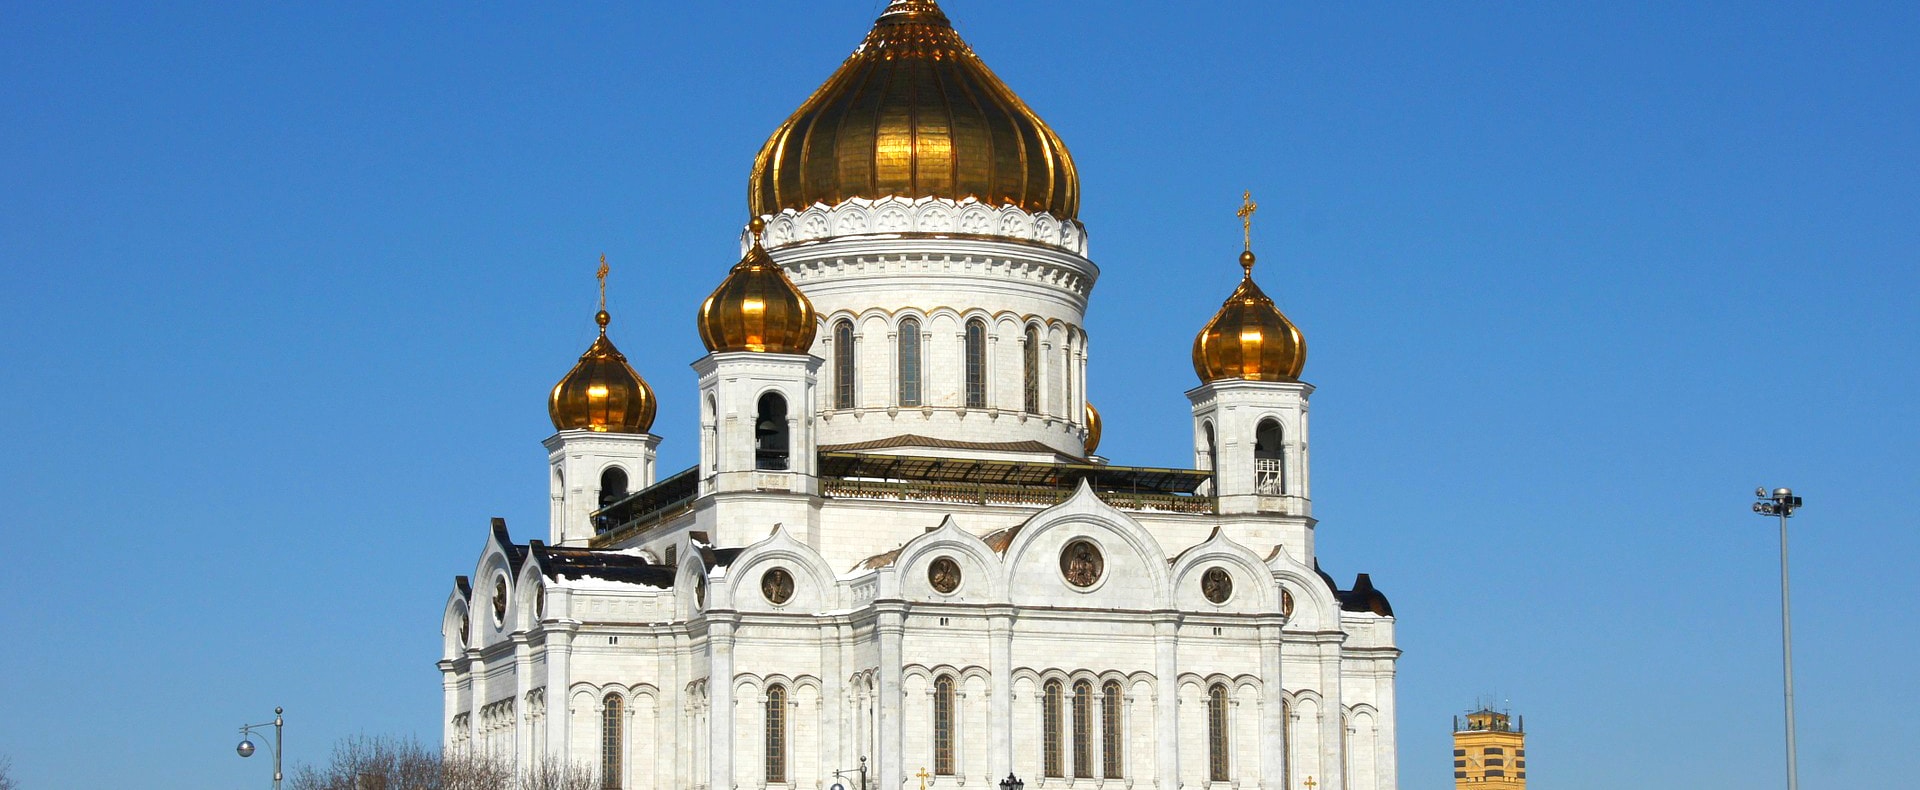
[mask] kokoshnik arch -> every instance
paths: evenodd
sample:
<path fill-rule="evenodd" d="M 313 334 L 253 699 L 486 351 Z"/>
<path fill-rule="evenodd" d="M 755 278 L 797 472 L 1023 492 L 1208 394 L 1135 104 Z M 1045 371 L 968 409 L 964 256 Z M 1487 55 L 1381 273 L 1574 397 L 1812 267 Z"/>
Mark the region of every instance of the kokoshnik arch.
<path fill-rule="evenodd" d="M 893 0 L 853 55 L 771 136 L 753 163 L 741 258 L 698 311 L 699 465 L 662 475 L 656 465 L 655 394 L 613 344 L 603 298 L 598 337 L 549 396 L 551 521 L 546 539 L 516 543 L 497 520 L 471 573 L 457 578 L 442 621 L 445 745 L 532 766 L 552 758 L 594 767 L 603 788 L 822 788 L 866 758 L 877 789 L 899 790 L 924 768 L 932 788 L 987 787 L 1012 772 L 1034 787 L 1234 787 L 1392 790 L 1396 785 L 1394 616 L 1365 573 L 1343 589 L 1317 566 L 1310 486 L 1305 338 L 1255 283 L 1250 242 L 1239 284 L 1193 343 L 1192 470 L 1119 466 L 1096 455 L 1101 426 L 1087 392 L 1085 310 L 1099 270 L 1090 259 L 1075 167 L 1063 140 L 971 52 L 933 0 Z"/>

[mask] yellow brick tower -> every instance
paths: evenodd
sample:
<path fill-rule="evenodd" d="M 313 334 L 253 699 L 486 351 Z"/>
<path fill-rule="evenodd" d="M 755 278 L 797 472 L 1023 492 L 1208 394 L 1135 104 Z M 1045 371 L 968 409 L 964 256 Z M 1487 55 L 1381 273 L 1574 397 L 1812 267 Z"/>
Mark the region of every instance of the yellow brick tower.
<path fill-rule="evenodd" d="M 1466 716 L 1466 727 L 1462 728 L 1458 716 L 1454 723 L 1453 771 L 1457 790 L 1523 790 L 1526 786 L 1526 754 L 1523 716 L 1520 725 L 1515 727 L 1508 714 L 1484 707 Z"/>

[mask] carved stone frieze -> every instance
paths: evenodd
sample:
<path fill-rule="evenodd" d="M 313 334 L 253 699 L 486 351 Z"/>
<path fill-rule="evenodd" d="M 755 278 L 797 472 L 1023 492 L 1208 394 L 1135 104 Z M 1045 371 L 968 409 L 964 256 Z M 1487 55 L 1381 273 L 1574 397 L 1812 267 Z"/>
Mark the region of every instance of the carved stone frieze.
<path fill-rule="evenodd" d="M 761 243 L 770 250 L 797 244 L 852 236 L 906 234 L 932 234 L 999 238 L 1041 244 L 1082 256 L 1087 255 L 1087 241 L 1084 226 L 1076 220 L 1061 220 L 1045 213 L 1032 214 L 1012 205 L 994 207 L 970 198 L 962 201 L 940 198 L 911 199 L 887 197 L 876 200 L 854 198 L 833 206 L 819 204 L 802 211 L 787 209 L 768 217 Z M 742 254 L 751 243 L 743 230 Z"/>

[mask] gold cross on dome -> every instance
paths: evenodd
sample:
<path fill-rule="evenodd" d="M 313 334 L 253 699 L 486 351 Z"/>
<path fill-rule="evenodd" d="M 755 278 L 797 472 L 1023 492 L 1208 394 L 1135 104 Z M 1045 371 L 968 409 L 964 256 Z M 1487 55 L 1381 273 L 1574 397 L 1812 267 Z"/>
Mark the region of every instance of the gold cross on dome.
<path fill-rule="evenodd" d="M 1311 775 L 1302 784 L 1310 790 L 1318 786 L 1318 784 Z"/>
<path fill-rule="evenodd" d="M 923 765 L 916 776 L 920 781 L 920 790 L 926 790 L 926 782 L 932 775 L 927 772 L 926 768 Z"/>
<path fill-rule="evenodd" d="M 1258 205 L 1252 200 L 1250 190 L 1243 192 L 1243 206 L 1235 213 L 1242 220 L 1245 246 L 1245 251 L 1251 251 L 1251 224 L 1253 216 L 1258 209 Z"/>
<path fill-rule="evenodd" d="M 610 271 L 605 254 L 600 255 L 600 265 L 597 271 L 597 277 L 599 284 L 600 300 L 599 305 L 601 311 L 604 311 L 606 306 L 606 281 Z"/>

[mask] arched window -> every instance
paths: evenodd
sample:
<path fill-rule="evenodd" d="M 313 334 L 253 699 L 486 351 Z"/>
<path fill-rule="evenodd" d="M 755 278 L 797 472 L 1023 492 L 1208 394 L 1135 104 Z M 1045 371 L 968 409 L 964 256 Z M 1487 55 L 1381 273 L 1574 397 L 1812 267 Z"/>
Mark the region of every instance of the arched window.
<path fill-rule="evenodd" d="M 1073 769 L 1075 778 L 1089 778 L 1093 777 L 1091 708 L 1093 700 L 1092 684 L 1088 681 L 1080 680 L 1073 685 L 1072 723 L 1073 727 Z"/>
<path fill-rule="evenodd" d="M 898 334 L 898 357 L 899 377 L 898 400 L 900 406 L 920 406 L 922 401 L 921 390 L 922 363 L 920 325 L 916 319 L 908 318 L 901 321 Z"/>
<path fill-rule="evenodd" d="M 1036 327 L 1028 326 L 1024 334 L 1023 361 L 1023 411 L 1030 413 L 1039 413 L 1040 374 L 1039 369 L 1039 335 Z"/>
<path fill-rule="evenodd" d="M 934 689 L 933 731 L 934 735 L 934 775 L 955 775 L 953 742 L 955 693 L 953 677 L 943 674 L 935 680 Z"/>
<path fill-rule="evenodd" d="M 773 684 L 768 687 L 766 695 L 765 726 L 765 782 L 772 784 L 787 783 L 787 691 L 783 685 Z"/>
<path fill-rule="evenodd" d="M 1224 684 L 1217 683 L 1208 689 L 1207 707 L 1209 758 L 1209 780 L 1220 782 L 1229 781 L 1228 702 L 1227 689 Z"/>
<path fill-rule="evenodd" d="M 1061 683 L 1056 680 L 1046 682 L 1043 691 L 1042 717 L 1043 731 L 1043 775 L 1047 777 L 1064 777 L 1061 755 L 1061 712 L 1063 691 Z"/>
<path fill-rule="evenodd" d="M 1291 772 L 1292 759 L 1291 744 L 1291 734 L 1293 729 L 1291 703 L 1283 698 L 1281 705 L 1281 733 L 1282 787 L 1292 787 Z"/>
<path fill-rule="evenodd" d="M 1102 687 L 1102 750 L 1104 778 L 1117 779 L 1123 777 L 1123 756 L 1121 734 L 1121 720 L 1123 700 L 1120 683 L 1109 679 Z"/>
<path fill-rule="evenodd" d="M 966 323 L 964 356 L 965 376 L 965 404 L 967 408 L 985 408 L 987 400 L 986 389 L 986 324 L 981 319 L 975 318 Z"/>
<path fill-rule="evenodd" d="M 1065 408 L 1064 404 L 1073 403 L 1076 397 L 1075 382 L 1074 347 L 1074 335 L 1070 328 L 1064 336 L 1062 361 L 1063 367 L 1063 373 L 1062 377 L 1064 390 L 1061 407 Z M 1073 418 L 1072 409 L 1066 407 L 1066 412 L 1069 418 Z"/>
<path fill-rule="evenodd" d="M 622 787 L 623 702 L 617 694 L 608 694 L 603 700 L 603 730 L 602 737 L 601 790 L 617 790 Z"/>
<path fill-rule="evenodd" d="M 758 404 L 758 413 L 755 420 L 756 454 L 755 469 L 770 470 L 787 470 L 789 466 L 789 436 L 786 399 L 777 393 L 768 392 L 760 397 Z"/>
<path fill-rule="evenodd" d="M 1266 419 L 1259 423 L 1256 430 L 1255 445 L 1256 473 L 1256 492 L 1265 495 L 1280 495 L 1285 493 L 1283 442 L 1282 430 L 1278 420 Z"/>
<path fill-rule="evenodd" d="M 854 330 L 851 320 L 843 319 L 836 323 L 833 334 L 835 379 L 835 409 L 849 409 L 855 407 L 855 376 L 856 368 L 854 342 Z"/>
<path fill-rule="evenodd" d="M 599 506 L 603 508 L 625 497 L 628 491 L 629 479 L 627 473 L 619 467 L 610 467 L 603 471 L 600 479 Z"/>

